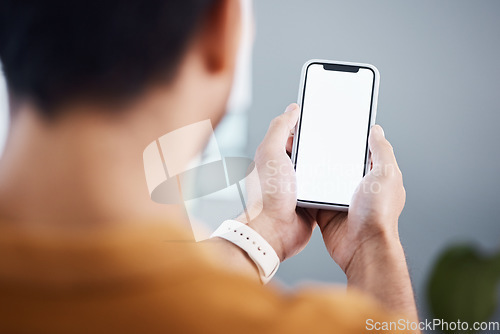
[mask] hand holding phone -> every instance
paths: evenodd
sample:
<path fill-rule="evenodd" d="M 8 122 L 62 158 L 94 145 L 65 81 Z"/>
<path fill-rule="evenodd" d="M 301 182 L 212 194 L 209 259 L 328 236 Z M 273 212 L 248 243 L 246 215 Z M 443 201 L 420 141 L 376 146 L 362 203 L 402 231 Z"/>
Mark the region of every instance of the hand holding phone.
<path fill-rule="evenodd" d="M 380 126 L 375 125 L 370 133 L 369 144 L 373 162 L 373 167 L 363 178 L 352 199 L 348 212 L 344 212 L 328 210 L 317 210 L 316 221 L 321 230 L 325 245 L 331 257 L 341 268 L 347 276 L 349 286 L 355 287 L 372 295 L 388 308 L 393 308 L 412 319 L 418 319 L 410 280 L 406 264 L 404 252 L 400 242 L 398 230 L 398 220 L 405 203 L 405 190 L 403 184 L 402 175 L 397 164 L 391 144 L 385 138 L 383 130 Z"/>
<path fill-rule="evenodd" d="M 416 310 L 404 255 L 398 236 L 398 219 L 405 202 L 405 192 L 401 175 L 390 143 L 385 139 L 383 131 L 379 126 L 370 127 L 374 123 L 378 88 L 378 71 L 372 67 L 372 75 L 362 69 L 371 67 L 343 63 L 341 67 L 320 65 L 310 72 L 308 66 L 311 62 L 304 67 L 300 98 L 301 110 L 295 105 L 291 105 L 286 113 L 279 116 L 272 122 L 266 137 L 257 151 L 255 159 L 260 178 L 255 183 L 261 185 L 263 196 L 260 206 L 263 210 L 251 224 L 272 246 L 283 260 L 300 252 L 311 236 L 313 228 L 317 224 L 321 230 L 329 254 L 347 275 L 349 284 L 372 295 L 389 308 L 397 306 L 398 310 L 416 319 Z M 322 176 L 318 173 L 306 173 L 302 164 L 309 155 L 311 164 L 318 164 L 331 159 L 340 164 L 351 158 L 354 163 L 361 164 L 351 180 L 360 191 L 350 194 L 342 191 L 332 178 Z M 285 152 L 291 149 L 289 133 L 300 116 L 300 121 L 293 137 L 293 165 Z M 342 92 L 351 91 L 344 100 L 349 108 L 344 108 L 344 114 L 334 107 Z M 327 75 L 321 81 L 322 70 L 350 74 L 364 72 L 364 77 L 340 75 Z M 324 183 L 331 192 L 322 193 L 310 185 Z M 342 150 L 343 145 L 353 147 L 352 151 Z M 374 168 L 370 169 L 370 150 Z M 329 103 L 325 109 L 320 98 Z M 326 81 L 325 89 L 321 89 L 320 83 Z M 300 206 L 308 206 L 313 208 L 296 208 L 296 204 Z M 319 210 L 315 208 L 338 209 L 334 210 Z M 283 188 L 291 191 L 276 191 Z M 359 110 L 352 107 L 359 104 Z M 343 131 L 342 126 L 351 131 Z M 308 86 L 313 80 L 316 84 Z M 293 173 L 295 167 L 298 173 Z"/>

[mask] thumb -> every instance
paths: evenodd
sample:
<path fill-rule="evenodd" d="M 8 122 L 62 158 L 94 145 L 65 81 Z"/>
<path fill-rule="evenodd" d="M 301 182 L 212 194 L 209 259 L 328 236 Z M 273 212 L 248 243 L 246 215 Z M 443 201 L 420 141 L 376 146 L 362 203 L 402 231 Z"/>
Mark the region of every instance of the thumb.
<path fill-rule="evenodd" d="M 371 150 L 373 164 L 374 166 L 397 165 L 392 146 L 385 137 L 383 129 L 380 125 L 374 125 L 371 129 L 370 133 L 369 142 L 370 152 Z"/>
<path fill-rule="evenodd" d="M 268 131 L 262 143 L 265 146 L 269 149 L 276 150 L 285 150 L 286 144 L 290 134 L 290 132 L 295 126 L 298 120 L 299 116 L 299 106 L 295 103 L 288 106 L 285 112 L 271 121 Z"/>

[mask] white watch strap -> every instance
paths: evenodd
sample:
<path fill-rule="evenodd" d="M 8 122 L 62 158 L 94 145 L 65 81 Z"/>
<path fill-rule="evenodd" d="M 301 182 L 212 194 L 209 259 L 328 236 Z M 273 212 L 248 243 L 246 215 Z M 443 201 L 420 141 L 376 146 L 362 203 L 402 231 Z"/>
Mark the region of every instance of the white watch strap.
<path fill-rule="evenodd" d="M 214 232 L 211 236 L 211 238 L 218 237 L 225 239 L 243 249 L 256 264 L 259 270 L 261 281 L 265 284 L 270 281 L 276 272 L 280 264 L 280 260 L 276 253 L 269 243 L 259 234 L 254 230 L 248 226 L 240 222 L 233 220 L 225 220 Z"/>

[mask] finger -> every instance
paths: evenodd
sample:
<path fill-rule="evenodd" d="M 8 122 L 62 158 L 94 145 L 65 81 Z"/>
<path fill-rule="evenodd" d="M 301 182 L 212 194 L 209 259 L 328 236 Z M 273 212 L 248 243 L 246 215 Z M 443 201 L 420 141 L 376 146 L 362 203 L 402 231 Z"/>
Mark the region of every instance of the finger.
<path fill-rule="evenodd" d="M 312 229 L 314 229 L 317 224 L 316 223 L 316 217 L 315 219 L 316 214 L 313 210 L 313 212 L 307 210 L 307 209 L 299 207 L 296 207 L 296 212 L 299 217 L 306 222 L 311 225 Z"/>
<path fill-rule="evenodd" d="M 295 127 L 299 116 L 299 106 L 294 103 L 288 106 L 285 112 L 281 115 L 277 117 L 272 120 L 267 133 L 262 143 L 266 148 L 273 150 L 284 150 L 291 130 Z"/>
<path fill-rule="evenodd" d="M 290 134 L 287 140 L 286 147 L 286 149 L 287 153 L 291 153 L 292 152 L 293 144 L 294 135 L 292 134 Z"/>
<path fill-rule="evenodd" d="M 345 212 L 329 210 L 318 210 L 316 216 L 317 223 L 322 233 L 323 233 L 329 228 L 331 228 L 337 225 L 345 220 L 347 216 L 347 213 Z"/>
<path fill-rule="evenodd" d="M 386 140 L 383 129 L 379 125 L 375 125 L 371 128 L 369 140 L 369 145 L 372 157 L 373 166 L 382 166 L 393 165 L 397 166 L 397 164 L 391 144 Z"/>

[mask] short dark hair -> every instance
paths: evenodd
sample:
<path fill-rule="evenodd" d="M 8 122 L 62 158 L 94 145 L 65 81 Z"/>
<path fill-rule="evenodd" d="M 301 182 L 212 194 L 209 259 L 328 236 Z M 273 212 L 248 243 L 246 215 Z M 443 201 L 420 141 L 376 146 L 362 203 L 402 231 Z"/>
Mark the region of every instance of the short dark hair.
<path fill-rule="evenodd" d="M 191 36 L 217 0 L 16 0 L 0 0 L 0 58 L 10 94 L 16 97 L 28 97 L 39 105 L 46 116 L 50 116 L 51 108 L 75 98 L 88 97 L 109 100 L 133 97 L 151 82 L 158 80 L 167 81 L 173 77 Z"/>

